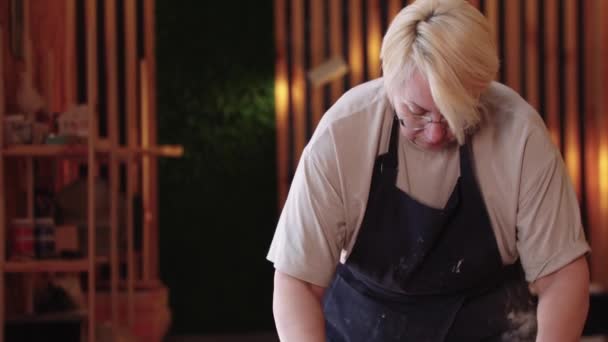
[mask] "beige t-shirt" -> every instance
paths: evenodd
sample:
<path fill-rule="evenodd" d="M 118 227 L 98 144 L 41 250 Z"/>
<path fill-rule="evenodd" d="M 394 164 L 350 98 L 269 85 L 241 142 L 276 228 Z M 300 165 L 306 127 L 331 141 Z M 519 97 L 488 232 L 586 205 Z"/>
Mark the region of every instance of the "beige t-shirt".
<path fill-rule="evenodd" d="M 377 79 L 358 86 L 348 91 L 326 112 L 302 154 L 267 257 L 279 271 L 325 288 L 331 282 L 337 263 L 346 261 L 355 242 L 366 208 L 374 162 L 377 156 L 387 152 L 393 113 L 383 88 L 382 79 Z M 471 137 L 473 166 L 479 183 L 504 264 L 513 264 L 519 257 L 530 282 L 559 269 L 590 250 L 583 231 L 577 199 L 560 154 L 551 141 L 542 119 L 529 104 L 510 88 L 494 82 L 482 100 L 486 109 L 481 127 Z M 422 150 L 404 138 L 400 136 L 397 186 L 417 200 L 431 207 L 443 208 L 460 174 L 458 145 L 436 152 Z"/>

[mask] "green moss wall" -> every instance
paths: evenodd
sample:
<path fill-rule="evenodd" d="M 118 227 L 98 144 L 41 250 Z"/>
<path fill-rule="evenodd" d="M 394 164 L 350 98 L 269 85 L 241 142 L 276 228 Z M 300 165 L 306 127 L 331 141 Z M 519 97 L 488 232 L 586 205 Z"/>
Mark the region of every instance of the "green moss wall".
<path fill-rule="evenodd" d="M 189 1 L 157 0 L 157 75 L 159 142 L 183 144 L 186 155 L 180 160 L 160 160 L 160 251 L 162 280 L 169 286 L 173 317 L 172 334 L 191 334 L 208 332 L 266 330 L 273 329 L 271 305 L 272 285 L 272 266 L 264 259 L 277 221 L 273 85 L 274 63 L 272 0 L 240 1 Z"/>

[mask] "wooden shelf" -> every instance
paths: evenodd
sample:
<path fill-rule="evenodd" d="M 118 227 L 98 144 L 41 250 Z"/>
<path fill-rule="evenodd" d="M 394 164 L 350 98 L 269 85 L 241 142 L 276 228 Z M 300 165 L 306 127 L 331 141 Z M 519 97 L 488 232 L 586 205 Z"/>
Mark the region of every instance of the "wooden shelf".
<path fill-rule="evenodd" d="M 7 261 L 5 264 L 5 273 L 25 273 L 48 272 L 84 272 L 88 270 L 88 259 L 76 259 L 72 260 L 68 259 L 49 259 L 47 260 L 15 261 Z M 109 257 L 99 257 L 95 260 L 97 264 L 109 263 Z"/>
<path fill-rule="evenodd" d="M 2 155 L 17 157 L 21 156 L 42 157 L 85 157 L 88 153 L 88 146 L 85 144 L 55 145 L 51 144 L 47 145 L 19 145 L 9 146 L 2 149 Z M 141 155 L 146 155 L 162 157 L 171 157 L 175 158 L 183 156 L 183 147 L 178 145 L 162 145 L 148 148 L 140 147 L 128 148 L 130 147 L 120 147 L 113 149 L 107 141 L 102 141 L 96 145 L 95 150 L 98 153 L 106 153 L 115 152 L 121 158 L 125 159 Z"/>
<path fill-rule="evenodd" d="M 55 313 L 33 314 L 26 314 L 10 316 L 6 319 L 7 323 L 20 324 L 32 323 L 45 322 L 52 322 L 63 321 L 61 322 L 80 321 L 86 319 L 88 314 L 86 310 L 72 310 L 74 311 L 59 312 Z"/>

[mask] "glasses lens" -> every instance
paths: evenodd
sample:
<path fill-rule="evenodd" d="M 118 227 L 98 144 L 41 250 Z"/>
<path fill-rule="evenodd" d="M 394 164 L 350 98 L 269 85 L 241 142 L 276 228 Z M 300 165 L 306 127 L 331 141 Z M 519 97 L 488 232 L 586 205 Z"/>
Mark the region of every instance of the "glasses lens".
<path fill-rule="evenodd" d="M 401 120 L 404 126 L 405 126 L 412 129 L 421 129 L 425 127 L 428 121 L 422 116 L 403 115 L 402 120 Z"/>

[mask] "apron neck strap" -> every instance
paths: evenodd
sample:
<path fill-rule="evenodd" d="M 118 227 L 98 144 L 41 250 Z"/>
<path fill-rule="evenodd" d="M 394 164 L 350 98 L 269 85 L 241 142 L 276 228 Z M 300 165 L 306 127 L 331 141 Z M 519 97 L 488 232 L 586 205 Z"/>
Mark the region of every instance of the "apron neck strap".
<path fill-rule="evenodd" d="M 385 160 L 383 164 L 385 164 L 384 166 L 389 168 L 396 169 L 398 165 L 398 152 L 399 130 L 399 123 L 397 115 L 393 115 L 393 118 L 388 152 Z"/>

